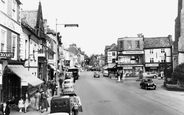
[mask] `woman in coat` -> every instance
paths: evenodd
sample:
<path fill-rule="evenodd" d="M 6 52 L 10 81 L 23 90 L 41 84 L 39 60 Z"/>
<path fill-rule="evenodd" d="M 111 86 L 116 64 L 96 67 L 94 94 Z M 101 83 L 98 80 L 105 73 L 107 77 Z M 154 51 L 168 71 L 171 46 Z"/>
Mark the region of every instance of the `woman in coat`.
<path fill-rule="evenodd" d="M 39 90 L 37 90 L 34 97 L 35 99 L 35 106 L 38 112 L 39 109 L 40 111 L 40 105 L 41 93 L 40 94 Z"/>
<path fill-rule="evenodd" d="M 48 110 L 49 104 L 47 99 L 48 97 L 46 93 L 44 92 L 42 92 L 41 97 L 41 102 L 40 100 L 41 104 L 40 102 L 41 106 L 41 110 L 42 114 L 44 111 L 42 110 L 46 109 L 47 112 Z"/>

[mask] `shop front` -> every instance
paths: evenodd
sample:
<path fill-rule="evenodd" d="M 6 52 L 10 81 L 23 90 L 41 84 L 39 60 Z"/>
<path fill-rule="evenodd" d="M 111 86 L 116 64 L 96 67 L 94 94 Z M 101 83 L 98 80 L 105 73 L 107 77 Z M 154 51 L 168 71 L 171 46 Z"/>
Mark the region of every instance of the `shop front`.
<path fill-rule="evenodd" d="M 145 64 L 145 71 L 148 72 L 152 72 L 153 71 L 158 72 L 159 70 L 159 64 L 157 63 L 150 63 L 148 64 L 149 63 Z"/>
<path fill-rule="evenodd" d="M 123 72 L 123 75 L 126 77 L 134 77 L 138 76 L 139 72 L 142 70 L 143 70 L 143 65 L 131 65 L 123 64 L 125 65 L 120 64 L 122 65 L 118 65 L 118 68 L 122 68 Z"/>
<path fill-rule="evenodd" d="M 40 85 L 43 81 L 39 79 L 33 75 L 22 65 L 11 65 L 7 64 L 9 65 L 5 66 L 2 79 L 3 84 L 2 86 L 3 92 L 2 90 L 3 99 L 1 100 L 6 101 L 14 98 L 16 101 L 17 103 L 20 98 L 20 97 L 24 95 L 26 90 L 30 93 L 29 87 L 34 87 Z"/>

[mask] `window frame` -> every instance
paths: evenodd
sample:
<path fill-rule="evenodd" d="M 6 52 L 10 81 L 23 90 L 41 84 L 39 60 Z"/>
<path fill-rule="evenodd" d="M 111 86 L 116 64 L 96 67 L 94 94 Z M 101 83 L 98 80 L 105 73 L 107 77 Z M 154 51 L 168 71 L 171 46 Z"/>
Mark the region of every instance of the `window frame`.
<path fill-rule="evenodd" d="M 2 32 L 3 30 L 5 34 L 4 39 L 1 39 L 0 42 L 0 52 L 6 52 L 7 50 L 6 46 L 8 45 L 6 44 L 7 38 L 7 30 L 3 28 L 0 28 L 0 37 L 2 37 Z M 1 44 L 2 44 L 2 40 L 4 40 L 4 45 L 3 43 L 4 47 L 3 50 Z"/>
<path fill-rule="evenodd" d="M 16 0 L 12 0 L 12 17 L 16 22 L 17 20 L 17 12 L 18 8 L 17 10 L 17 4 Z"/>
<path fill-rule="evenodd" d="M 14 57 L 11 59 L 16 60 L 17 59 L 17 39 L 18 39 L 18 36 L 16 34 L 12 33 L 12 35 L 11 35 L 11 52 L 14 53 Z M 13 41 L 15 41 L 13 42 Z M 14 43 L 14 42 L 16 42 Z M 14 46 L 14 45 L 16 45 Z"/>

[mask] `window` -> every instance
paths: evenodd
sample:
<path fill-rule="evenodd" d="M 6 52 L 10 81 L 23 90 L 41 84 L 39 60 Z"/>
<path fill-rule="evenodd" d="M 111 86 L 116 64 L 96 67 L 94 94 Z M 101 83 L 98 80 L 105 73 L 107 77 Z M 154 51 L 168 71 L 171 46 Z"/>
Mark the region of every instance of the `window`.
<path fill-rule="evenodd" d="M 150 49 L 150 54 L 153 54 L 153 49 Z"/>
<path fill-rule="evenodd" d="M 116 59 L 112 59 L 112 63 L 116 63 Z"/>
<path fill-rule="evenodd" d="M 127 40 L 127 49 L 132 49 L 132 45 L 131 40 Z"/>
<path fill-rule="evenodd" d="M 0 46 L 1 44 L 0 50 L 1 52 L 5 52 L 6 51 L 5 46 L 6 41 L 5 43 L 6 37 L 6 31 L 2 29 L 1 28 L 1 33 L 0 34 L 1 34 L 0 38 L 1 36 L 1 41 L 0 42 L 1 42 Z"/>
<path fill-rule="evenodd" d="M 165 49 L 161 49 L 161 53 L 165 53 Z"/>
<path fill-rule="evenodd" d="M 12 0 L 12 18 L 17 21 L 17 4 L 15 0 Z"/>
<path fill-rule="evenodd" d="M 112 52 L 112 56 L 116 56 L 116 53 L 114 52 Z"/>
<path fill-rule="evenodd" d="M 123 48 L 123 41 L 120 41 L 120 48 Z"/>
<path fill-rule="evenodd" d="M 17 55 L 17 35 L 16 34 L 12 34 L 12 39 L 11 48 L 11 52 L 15 53 L 14 54 L 14 58 L 12 59 L 16 59 Z"/>
<path fill-rule="evenodd" d="M 154 58 L 150 58 L 150 63 L 153 63 L 154 62 Z"/>
<path fill-rule="evenodd" d="M 0 0 L 0 10 L 7 14 L 7 0 Z"/>
<path fill-rule="evenodd" d="M 138 40 L 135 41 L 136 44 L 136 48 L 140 48 L 140 41 Z"/>

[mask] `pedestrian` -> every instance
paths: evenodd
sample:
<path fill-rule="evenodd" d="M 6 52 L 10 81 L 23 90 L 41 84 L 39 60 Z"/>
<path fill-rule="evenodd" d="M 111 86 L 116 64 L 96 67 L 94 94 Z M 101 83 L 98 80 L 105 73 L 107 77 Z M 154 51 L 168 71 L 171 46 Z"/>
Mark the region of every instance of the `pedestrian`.
<path fill-rule="evenodd" d="M 24 97 L 24 110 L 25 108 L 24 113 L 28 112 L 27 111 L 28 106 L 29 108 L 30 102 L 30 97 L 28 91 L 26 91 Z"/>
<path fill-rule="evenodd" d="M 52 92 L 52 96 L 54 96 L 56 89 L 56 83 L 57 82 L 53 81 L 51 87 Z"/>
<path fill-rule="evenodd" d="M 45 82 L 41 85 L 41 87 L 46 94 L 47 91 L 47 87 L 48 89 L 47 85 L 46 80 L 42 80 Z"/>
<path fill-rule="evenodd" d="M 47 94 L 43 91 L 41 94 L 41 98 L 40 102 L 41 106 L 41 113 L 45 112 L 44 111 L 45 108 L 47 113 L 49 105 L 47 98 L 48 98 Z"/>
<path fill-rule="evenodd" d="M 21 98 L 23 97 L 21 97 L 18 103 L 19 112 L 22 112 L 22 110 L 24 107 L 24 100 Z"/>
<path fill-rule="evenodd" d="M 8 101 L 6 102 L 2 102 L 4 103 L 0 106 L 2 106 L 1 110 L 3 115 L 10 115 L 10 109 Z"/>
<path fill-rule="evenodd" d="M 37 90 L 34 97 L 35 99 L 35 106 L 37 111 L 40 110 L 40 105 L 41 93 L 40 94 L 39 90 Z"/>
<path fill-rule="evenodd" d="M 59 82 L 61 90 L 62 88 L 62 86 L 63 80 L 60 76 Z"/>

